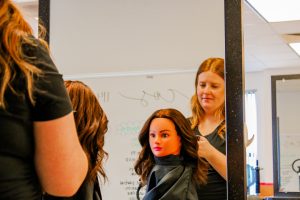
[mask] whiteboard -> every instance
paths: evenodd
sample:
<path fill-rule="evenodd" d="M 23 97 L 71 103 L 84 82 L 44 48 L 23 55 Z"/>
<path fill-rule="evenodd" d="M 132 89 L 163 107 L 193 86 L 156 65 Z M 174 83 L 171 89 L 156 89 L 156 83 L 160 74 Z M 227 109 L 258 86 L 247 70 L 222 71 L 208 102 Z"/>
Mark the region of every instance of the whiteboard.
<path fill-rule="evenodd" d="M 290 134 L 282 133 L 284 134 L 280 134 L 280 176 L 281 180 L 280 189 L 281 192 L 300 192 L 299 189 L 299 177 L 297 173 L 293 171 L 292 167 L 292 163 L 297 159 L 300 159 L 299 146 L 300 148 L 300 134 L 298 133 Z M 297 165 L 295 167 L 297 171 L 298 170 Z"/>
<path fill-rule="evenodd" d="M 109 120 L 108 131 L 105 136 L 105 144 L 104 149 L 109 153 L 109 157 L 105 165 L 105 170 L 108 176 L 109 181 L 101 185 L 101 191 L 103 195 L 103 199 L 126 199 L 131 200 L 136 199 L 135 195 L 137 190 L 139 177 L 135 173 L 133 167 L 141 148 L 138 139 L 139 131 L 146 120 L 155 110 L 163 108 L 175 108 L 182 112 L 186 117 L 190 116 L 190 99 L 194 91 L 194 86 L 195 72 L 183 72 L 181 73 L 165 74 L 116 77 L 93 77 L 82 79 L 83 82 L 90 86 L 97 96 Z M 80 80 L 80 77 L 67 77 L 64 79 L 72 79 Z"/>
<path fill-rule="evenodd" d="M 276 87 L 279 86 L 280 91 L 277 91 L 276 102 L 277 115 L 279 123 L 279 139 L 280 155 L 279 159 L 280 167 L 280 181 L 279 188 L 280 192 L 299 192 L 299 178 L 297 173 L 292 170 L 292 164 L 296 159 L 300 159 L 300 136 L 299 117 L 300 107 L 299 109 L 300 92 L 294 88 L 298 85 L 292 80 L 288 80 L 284 82 L 280 81 L 276 81 Z"/>

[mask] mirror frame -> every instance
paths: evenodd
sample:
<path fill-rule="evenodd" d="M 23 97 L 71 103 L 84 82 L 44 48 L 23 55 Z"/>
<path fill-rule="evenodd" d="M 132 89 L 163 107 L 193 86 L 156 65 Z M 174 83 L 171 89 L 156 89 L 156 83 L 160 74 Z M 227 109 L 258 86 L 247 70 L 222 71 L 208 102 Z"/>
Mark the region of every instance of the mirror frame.
<path fill-rule="evenodd" d="M 243 37 L 242 12 L 243 1 L 239 0 L 230 1 L 224 0 L 225 26 L 225 70 L 226 92 L 226 100 L 225 104 L 226 114 L 226 129 L 227 159 L 227 199 L 232 200 L 243 200 L 247 199 L 246 178 L 246 167 L 244 139 L 244 97 L 245 89 L 244 80 L 245 76 L 244 71 Z"/>
<path fill-rule="evenodd" d="M 242 0 L 224 0 L 224 8 L 225 40 L 225 69 L 226 91 L 226 130 L 227 172 L 227 200 L 246 200 L 246 186 L 245 163 L 245 152 L 243 128 L 244 120 L 244 77 L 243 55 L 242 18 Z M 39 0 L 39 19 L 43 22 L 48 34 L 50 31 L 50 0 Z M 46 40 L 49 44 L 50 38 L 49 33 Z"/>
<path fill-rule="evenodd" d="M 45 27 L 46 31 L 46 35 L 45 39 L 49 45 L 50 39 L 50 35 L 49 37 L 50 29 L 50 0 L 39 0 L 38 8 L 39 10 L 39 23 L 41 24 Z"/>
<path fill-rule="evenodd" d="M 300 192 L 280 192 L 280 145 L 279 132 L 278 128 L 279 126 L 277 120 L 277 111 L 276 90 L 276 81 L 281 80 L 284 78 L 285 80 L 300 79 L 300 74 L 292 74 L 290 75 L 279 75 L 271 76 L 271 83 L 272 113 L 272 122 L 273 152 L 273 180 L 274 196 L 285 197 L 298 197 L 300 196 Z"/>

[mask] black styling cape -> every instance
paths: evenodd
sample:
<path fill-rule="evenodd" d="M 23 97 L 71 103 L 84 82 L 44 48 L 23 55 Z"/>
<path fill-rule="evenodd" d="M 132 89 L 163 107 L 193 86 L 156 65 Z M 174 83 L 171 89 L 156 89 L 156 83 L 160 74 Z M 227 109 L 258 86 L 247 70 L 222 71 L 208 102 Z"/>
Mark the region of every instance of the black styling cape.
<path fill-rule="evenodd" d="M 169 156 L 161 157 L 159 158 L 155 157 L 156 164 L 148 176 L 147 187 L 146 193 L 143 200 L 198 200 L 195 184 L 192 182 L 192 178 L 193 170 L 192 166 L 187 166 L 183 164 L 183 159 L 178 156 L 171 155 Z"/>

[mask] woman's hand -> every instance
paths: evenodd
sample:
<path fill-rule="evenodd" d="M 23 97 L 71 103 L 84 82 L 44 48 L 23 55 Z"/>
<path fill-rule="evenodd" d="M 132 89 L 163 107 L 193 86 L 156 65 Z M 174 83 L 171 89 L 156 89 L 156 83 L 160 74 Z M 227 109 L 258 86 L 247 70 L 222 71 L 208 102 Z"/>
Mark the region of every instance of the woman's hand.
<path fill-rule="evenodd" d="M 226 160 L 226 156 L 211 145 L 209 141 L 204 137 L 202 136 L 198 136 L 198 156 L 207 160 L 212 167 L 226 180 L 227 180 L 227 170 L 226 168 L 227 164 Z"/>
<path fill-rule="evenodd" d="M 202 136 L 198 136 L 198 156 L 202 158 L 208 159 L 208 158 L 213 150 L 215 149 L 206 138 Z"/>

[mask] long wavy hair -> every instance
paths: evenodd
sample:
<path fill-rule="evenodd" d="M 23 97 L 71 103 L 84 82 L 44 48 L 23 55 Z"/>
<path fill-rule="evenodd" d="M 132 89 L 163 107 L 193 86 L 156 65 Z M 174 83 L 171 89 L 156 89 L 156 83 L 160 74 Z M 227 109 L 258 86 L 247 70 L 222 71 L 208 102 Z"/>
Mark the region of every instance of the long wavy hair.
<path fill-rule="evenodd" d="M 224 80 L 224 59 L 222 58 L 209 58 L 204 61 L 200 65 L 196 74 L 195 81 L 195 91 L 191 99 L 191 104 L 192 116 L 190 119 L 192 129 L 195 129 L 199 124 L 205 113 L 204 109 L 201 106 L 199 102 L 197 94 L 198 78 L 201 73 L 204 72 L 210 71 L 217 74 L 218 75 Z M 225 102 L 216 110 L 215 115 L 221 119 L 225 119 Z M 224 139 L 226 126 L 224 122 L 219 128 L 218 131 L 218 135 L 222 138 Z"/>
<path fill-rule="evenodd" d="M 148 176 L 155 164 L 154 157 L 150 147 L 149 140 L 149 131 L 152 120 L 156 118 L 165 118 L 170 120 L 174 123 L 177 133 L 181 139 L 181 150 L 180 154 L 183 158 L 186 165 L 191 165 L 195 166 L 193 174 L 193 180 L 200 184 L 205 184 L 207 179 L 207 163 L 203 159 L 198 157 L 197 151 L 198 149 L 198 145 L 196 137 L 193 132 L 188 121 L 181 112 L 177 111 L 179 110 L 168 108 L 170 109 L 163 109 L 155 111 L 147 120 L 143 126 L 139 134 L 138 138 L 142 148 L 134 167 L 136 173 L 140 176 L 142 184 L 145 185 L 147 181 Z"/>
<path fill-rule="evenodd" d="M 80 142 L 88 158 L 89 166 L 88 174 L 87 176 L 88 180 L 95 181 L 97 176 L 97 171 L 101 174 L 105 182 L 107 179 L 103 166 L 103 160 L 108 157 L 108 153 L 103 149 L 104 143 L 104 136 L 107 131 L 108 120 L 103 110 L 100 105 L 98 100 L 96 96 L 90 88 L 81 81 L 72 81 L 68 80 L 70 81 L 65 81 L 65 85 L 71 100 L 74 112 L 74 116 L 78 134 Z"/>
<path fill-rule="evenodd" d="M 14 3 L 10 0 L 0 0 L 0 35 L 1 39 L 0 46 L 0 108 L 5 109 L 6 105 L 5 98 L 5 93 L 8 88 L 14 93 L 18 95 L 25 95 L 13 88 L 13 83 L 20 72 L 22 77 L 23 75 L 25 79 L 26 91 L 28 96 L 32 104 L 34 104 L 33 85 L 34 87 L 34 75 L 39 75 L 43 72 L 34 65 L 29 61 L 35 58 L 29 58 L 24 52 L 24 45 L 37 46 L 36 40 L 33 36 L 33 32 L 31 27 L 25 20 L 20 11 Z M 44 39 L 45 33 L 45 28 L 41 25 L 39 25 L 39 43 L 48 49 L 48 46 Z"/>

